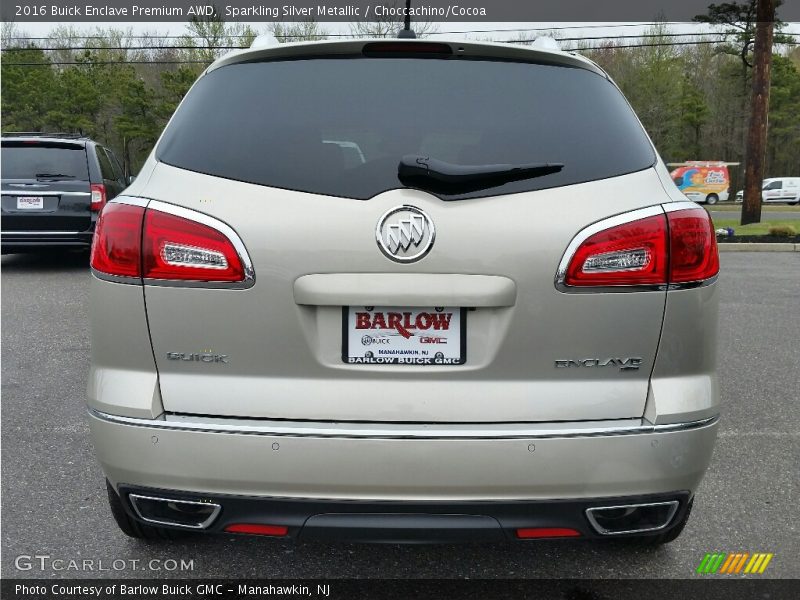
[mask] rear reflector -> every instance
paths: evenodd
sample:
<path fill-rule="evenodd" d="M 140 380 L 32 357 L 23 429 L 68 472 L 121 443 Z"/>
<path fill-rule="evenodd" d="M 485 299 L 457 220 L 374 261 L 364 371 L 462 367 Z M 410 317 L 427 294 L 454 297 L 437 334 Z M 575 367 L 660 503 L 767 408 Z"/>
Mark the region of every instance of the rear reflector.
<path fill-rule="evenodd" d="M 226 527 L 224 531 L 231 533 L 240 533 L 258 535 L 280 537 L 288 535 L 288 527 L 284 526 L 240 523 L 242 524 L 233 524 Z"/>
<path fill-rule="evenodd" d="M 144 207 L 116 203 L 112 203 L 105 206 L 98 219 L 92 245 L 90 263 L 93 270 L 110 275 L 126 277 L 141 277 L 141 249 L 142 227 L 145 211 Z"/>
<path fill-rule="evenodd" d="M 717 275 L 719 270 L 718 252 L 712 221 L 703 208 L 687 208 L 660 214 L 652 214 L 600 230 L 583 240 L 573 252 L 565 269 L 559 268 L 559 282 L 572 287 L 657 286 L 705 281 Z M 619 223 L 619 218 L 615 217 L 612 222 Z M 602 222 L 592 228 L 602 227 Z"/>
<path fill-rule="evenodd" d="M 94 212 L 100 211 L 106 203 L 107 199 L 106 189 L 104 184 L 90 184 L 91 194 L 90 210 Z"/>
<path fill-rule="evenodd" d="M 564 537 L 577 537 L 582 536 L 580 532 L 574 529 L 568 528 L 521 528 L 516 531 L 517 537 L 521 539 L 561 538 Z"/>

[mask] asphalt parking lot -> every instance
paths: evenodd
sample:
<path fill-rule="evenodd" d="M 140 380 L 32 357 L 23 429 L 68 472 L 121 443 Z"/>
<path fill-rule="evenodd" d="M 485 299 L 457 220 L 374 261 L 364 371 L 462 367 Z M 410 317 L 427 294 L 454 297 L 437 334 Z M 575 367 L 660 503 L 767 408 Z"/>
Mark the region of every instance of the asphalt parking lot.
<path fill-rule="evenodd" d="M 690 578 L 705 552 L 770 552 L 776 554 L 763 577 L 800 578 L 800 535 L 797 518 L 800 490 L 800 253 L 725 253 L 721 258 L 720 378 L 725 411 L 712 464 L 698 493 L 690 523 L 678 541 L 658 549 L 641 549 L 619 543 L 541 542 L 511 545 L 422 546 L 321 544 L 293 544 L 261 538 L 237 536 L 197 538 L 183 543 L 147 544 L 131 540 L 118 531 L 108 510 L 102 473 L 92 454 L 84 408 L 84 390 L 89 358 L 88 303 L 89 274 L 85 255 L 2 257 L 2 577 L 111 577 L 458 578 L 619 577 Z M 71 559 L 92 567 L 84 571 L 67 568 Z M 191 562 L 191 570 L 170 569 L 182 559 Z M 25 559 L 37 555 L 48 559 Z"/>

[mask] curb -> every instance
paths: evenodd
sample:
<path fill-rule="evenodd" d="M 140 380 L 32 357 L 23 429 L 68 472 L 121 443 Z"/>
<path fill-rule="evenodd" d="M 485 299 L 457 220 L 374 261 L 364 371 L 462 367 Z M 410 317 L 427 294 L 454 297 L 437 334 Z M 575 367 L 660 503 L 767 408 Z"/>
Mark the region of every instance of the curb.
<path fill-rule="evenodd" d="M 727 243 L 718 243 L 719 252 L 800 252 L 800 244 L 794 243 L 735 243 L 737 242 Z"/>

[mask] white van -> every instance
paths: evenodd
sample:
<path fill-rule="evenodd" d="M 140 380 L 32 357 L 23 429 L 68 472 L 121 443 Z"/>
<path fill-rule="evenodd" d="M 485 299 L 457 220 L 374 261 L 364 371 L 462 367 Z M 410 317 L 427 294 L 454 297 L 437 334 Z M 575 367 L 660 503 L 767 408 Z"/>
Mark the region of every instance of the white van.
<path fill-rule="evenodd" d="M 783 178 L 771 178 L 763 180 L 762 193 L 762 203 L 787 203 L 793 205 L 800 203 L 800 177 Z M 743 189 L 736 194 L 736 202 L 743 202 Z"/>

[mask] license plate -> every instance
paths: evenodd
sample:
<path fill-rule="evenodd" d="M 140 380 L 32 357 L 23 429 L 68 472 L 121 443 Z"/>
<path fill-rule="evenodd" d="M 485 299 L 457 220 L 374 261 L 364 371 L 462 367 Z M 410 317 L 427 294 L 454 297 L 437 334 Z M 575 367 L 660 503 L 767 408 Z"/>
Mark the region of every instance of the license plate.
<path fill-rule="evenodd" d="M 40 196 L 39 197 L 33 196 L 28 197 L 17 197 L 17 209 L 21 210 L 44 209 L 44 198 Z"/>
<path fill-rule="evenodd" d="M 351 364 L 440 365 L 460 365 L 466 362 L 466 310 L 461 308 L 443 307 L 420 308 L 384 307 L 343 307 L 342 361 Z"/>

